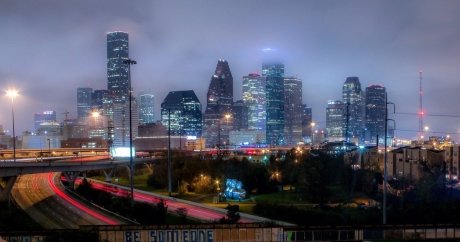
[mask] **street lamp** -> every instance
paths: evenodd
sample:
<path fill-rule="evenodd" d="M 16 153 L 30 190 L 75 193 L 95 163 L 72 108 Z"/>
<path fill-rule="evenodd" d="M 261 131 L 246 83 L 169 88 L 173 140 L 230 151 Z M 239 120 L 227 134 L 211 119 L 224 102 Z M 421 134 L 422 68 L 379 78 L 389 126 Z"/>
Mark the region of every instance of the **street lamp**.
<path fill-rule="evenodd" d="M 13 130 L 12 128 L 13 142 L 13 161 L 16 162 L 16 144 L 15 127 L 14 108 L 14 100 L 18 95 L 18 91 L 14 89 L 10 89 L 6 91 L 6 96 L 10 98 L 11 98 L 12 112 L 12 124 Z"/>
<path fill-rule="evenodd" d="M 133 157 L 133 153 L 132 151 L 133 147 L 132 126 L 132 94 L 131 75 L 130 66 L 136 64 L 137 64 L 136 60 L 128 59 L 123 61 L 123 63 L 128 65 L 128 80 L 129 108 L 129 122 L 130 142 L 130 180 L 131 200 L 131 205 L 133 208 L 134 204 L 134 200 L 133 181 L 134 170 Z"/>

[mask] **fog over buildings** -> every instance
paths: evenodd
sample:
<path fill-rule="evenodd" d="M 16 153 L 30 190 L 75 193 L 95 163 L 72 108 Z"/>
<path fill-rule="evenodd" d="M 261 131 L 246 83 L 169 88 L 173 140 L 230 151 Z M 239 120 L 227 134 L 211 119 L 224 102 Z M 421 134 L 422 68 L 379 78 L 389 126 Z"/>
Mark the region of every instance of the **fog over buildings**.
<path fill-rule="evenodd" d="M 217 60 L 224 59 L 229 63 L 233 79 L 233 100 L 242 100 L 242 80 L 249 73 L 261 73 L 263 62 L 277 61 L 284 64 L 284 75 L 302 79 L 302 99 L 313 111 L 313 119 L 319 127 L 326 128 L 326 108 L 328 100 L 342 100 L 342 84 L 349 75 L 359 77 L 362 90 L 373 84 L 386 87 L 389 101 L 395 102 L 398 114 L 391 117 L 397 122 L 396 136 L 415 138 L 418 129 L 419 83 L 419 71 L 423 69 L 424 109 L 427 114 L 423 123 L 429 126 L 432 135 L 450 134 L 459 141 L 459 114 L 460 70 L 458 66 L 460 55 L 459 2 L 455 1 L 312 1 L 234 1 L 228 2 L 204 1 L 76 1 L 71 3 L 54 0 L 5 1 L 0 4 L 0 27 L 2 34 L 0 45 L 4 47 L 0 56 L 0 84 L 2 91 L 14 86 L 20 90 L 20 96 L 15 100 L 17 133 L 34 129 L 33 114 L 48 110 L 56 110 L 58 120 L 62 120 L 66 111 L 73 117 L 77 118 L 76 91 L 78 87 L 90 87 L 98 91 L 107 88 L 107 55 L 106 36 L 107 32 L 122 31 L 129 33 L 129 55 L 139 63 L 131 68 L 133 88 L 137 96 L 141 91 L 151 89 L 155 99 L 155 117 L 160 118 L 160 103 L 170 91 L 194 90 L 204 109 L 210 78 Z M 4 96 L 0 111 L 0 123 L 6 131 L 11 129 L 10 104 Z M 430 116 L 432 113 L 452 116 Z"/>

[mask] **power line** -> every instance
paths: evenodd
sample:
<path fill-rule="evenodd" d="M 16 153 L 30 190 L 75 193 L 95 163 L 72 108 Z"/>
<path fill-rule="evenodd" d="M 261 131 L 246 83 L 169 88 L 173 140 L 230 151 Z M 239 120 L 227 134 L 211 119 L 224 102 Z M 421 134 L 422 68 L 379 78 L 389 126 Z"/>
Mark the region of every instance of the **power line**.
<path fill-rule="evenodd" d="M 456 131 L 452 132 L 442 131 L 430 131 L 432 130 L 426 132 L 428 133 L 445 134 L 460 134 L 460 132 Z M 418 130 L 402 129 L 394 129 L 395 131 L 408 132 L 419 132 Z"/>
<path fill-rule="evenodd" d="M 442 117 L 459 118 L 460 118 L 460 115 L 450 114 L 429 114 L 425 113 L 424 116 Z M 397 112 L 393 114 L 400 115 L 406 115 L 419 116 L 419 114 L 415 113 L 401 112 Z"/>

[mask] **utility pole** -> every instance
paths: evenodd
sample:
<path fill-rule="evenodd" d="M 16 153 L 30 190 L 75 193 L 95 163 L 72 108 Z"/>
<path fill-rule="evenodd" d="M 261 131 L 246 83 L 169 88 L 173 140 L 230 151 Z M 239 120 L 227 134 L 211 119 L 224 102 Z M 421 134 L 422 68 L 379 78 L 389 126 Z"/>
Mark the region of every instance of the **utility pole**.
<path fill-rule="evenodd" d="M 170 116 L 171 111 L 169 107 L 168 112 L 168 191 L 170 198 L 172 195 L 172 177 L 171 173 L 172 168 L 171 161 L 171 124 L 170 126 L 171 120 L 171 114 Z"/>
<path fill-rule="evenodd" d="M 129 126 L 130 140 L 129 138 L 130 144 L 130 182 L 131 202 L 131 206 L 133 209 L 134 205 L 134 193 L 133 184 L 134 168 L 133 153 L 133 149 L 132 118 L 132 94 L 131 75 L 130 66 L 136 64 L 137 64 L 136 60 L 128 59 L 123 61 L 123 63 L 128 65 L 128 89 L 129 99 Z"/>
<path fill-rule="evenodd" d="M 387 143 L 388 137 L 387 133 L 388 129 L 388 121 L 393 121 L 395 127 L 395 121 L 392 119 L 388 119 L 388 104 L 392 104 L 393 106 L 393 113 L 395 113 L 395 104 L 390 102 L 387 102 L 387 95 L 385 92 L 385 112 L 384 119 L 385 117 L 384 134 L 384 171 L 383 192 L 383 224 L 385 225 L 387 221 L 386 211 L 387 203 L 387 190 L 388 180 L 387 159 Z"/>

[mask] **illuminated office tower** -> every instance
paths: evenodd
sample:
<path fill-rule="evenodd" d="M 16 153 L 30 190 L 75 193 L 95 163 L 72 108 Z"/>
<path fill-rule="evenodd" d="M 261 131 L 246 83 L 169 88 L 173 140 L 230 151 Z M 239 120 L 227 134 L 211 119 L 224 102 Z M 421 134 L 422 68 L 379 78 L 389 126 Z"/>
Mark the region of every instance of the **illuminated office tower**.
<path fill-rule="evenodd" d="M 385 109 L 386 108 L 385 99 L 386 91 L 385 87 L 378 85 L 372 85 L 366 88 L 365 108 L 366 120 L 365 126 L 366 128 L 366 141 L 370 143 L 377 143 L 377 136 L 379 137 L 379 141 L 382 142 L 384 141 Z"/>
<path fill-rule="evenodd" d="M 302 138 L 302 80 L 298 78 L 294 77 L 284 77 L 284 104 L 285 126 L 285 136 L 286 144 L 291 145 L 295 145 L 298 143 L 303 141 Z"/>
<path fill-rule="evenodd" d="M 201 104 L 193 90 L 189 90 L 185 91 L 173 91 L 168 94 L 161 104 L 161 121 L 162 125 L 168 128 L 170 124 L 171 131 L 171 135 L 175 135 L 192 136 L 201 137 L 202 133 L 202 108 Z"/>
<path fill-rule="evenodd" d="M 313 132 L 316 124 L 313 124 L 312 113 L 312 108 L 306 106 L 308 105 L 304 104 L 302 106 L 302 136 L 305 143 L 309 143 L 311 144 L 313 140 L 312 137 Z"/>
<path fill-rule="evenodd" d="M 364 135 L 364 121 L 365 115 L 363 95 L 360 82 L 358 77 L 348 77 L 343 85 L 343 102 L 345 106 L 345 111 L 344 132 L 344 137 L 348 139 L 347 141 L 359 143 L 363 141 Z M 349 130 L 347 135 L 346 130 Z"/>
<path fill-rule="evenodd" d="M 262 66 L 262 76 L 266 78 L 266 133 L 267 144 L 275 146 L 285 144 L 284 133 L 284 127 L 285 123 L 284 110 L 284 65 L 280 63 L 264 63 Z"/>
<path fill-rule="evenodd" d="M 344 128 L 345 112 L 346 105 L 342 102 L 337 100 L 338 101 L 329 101 L 326 110 L 326 128 L 329 142 L 339 141 L 343 141 L 345 132 Z"/>
<path fill-rule="evenodd" d="M 227 60 L 219 59 L 217 65 L 217 66 L 211 80 L 207 94 L 207 106 L 204 115 L 204 120 L 203 135 L 206 140 L 206 145 L 209 147 L 214 147 L 229 143 L 229 132 L 232 128 L 232 124 L 230 118 L 232 113 L 233 97 L 233 79 Z"/>
<path fill-rule="evenodd" d="M 263 77 L 257 74 L 251 74 L 243 77 L 243 84 L 242 88 L 243 96 L 243 103 L 247 106 L 248 112 L 248 129 L 253 130 L 260 130 L 265 132 L 266 126 L 266 77 Z"/>
<path fill-rule="evenodd" d="M 77 91 L 77 117 L 79 121 L 85 121 L 90 114 L 90 112 L 92 104 L 92 95 L 93 89 L 91 88 L 78 88 Z"/>
<path fill-rule="evenodd" d="M 129 95 L 128 65 L 123 62 L 129 59 L 129 50 L 128 33 L 122 32 L 118 32 L 113 32 L 107 33 L 107 67 L 108 87 L 108 91 L 109 91 L 114 103 L 123 103 L 128 101 Z"/>
<path fill-rule="evenodd" d="M 155 123 L 154 116 L 154 95 L 150 92 L 143 92 L 139 94 L 138 98 L 138 102 L 139 108 L 138 106 L 139 116 L 139 124 L 142 125 L 148 124 Z"/>
<path fill-rule="evenodd" d="M 35 131 L 38 131 L 40 128 L 40 124 L 47 122 L 57 122 L 56 113 L 56 111 L 42 111 L 44 112 L 34 114 L 34 125 Z"/>

